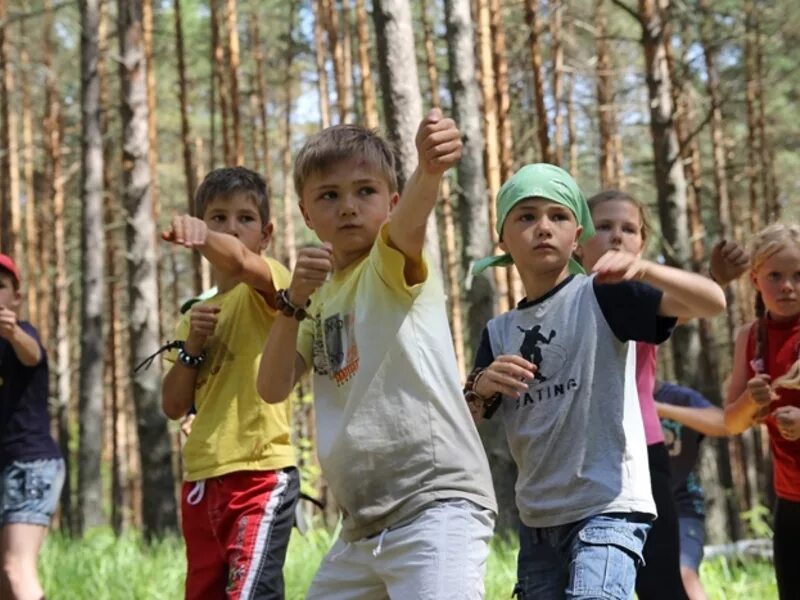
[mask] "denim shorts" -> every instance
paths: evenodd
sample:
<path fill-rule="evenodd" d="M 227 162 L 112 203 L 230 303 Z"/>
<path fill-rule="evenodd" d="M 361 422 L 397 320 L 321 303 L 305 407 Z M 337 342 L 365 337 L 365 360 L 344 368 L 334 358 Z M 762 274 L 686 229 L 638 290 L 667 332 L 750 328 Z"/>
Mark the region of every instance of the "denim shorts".
<path fill-rule="evenodd" d="M 705 534 L 704 527 L 704 519 L 693 517 L 679 517 L 680 545 L 680 564 L 698 572 L 700 563 L 702 562 L 704 551 Z"/>
<path fill-rule="evenodd" d="M 5 467 L 0 475 L 0 495 L 1 509 L 0 526 L 15 523 L 33 524 L 47 527 L 58 503 L 65 476 L 65 467 L 63 459 L 41 459 L 30 461 L 15 461 Z"/>
<path fill-rule="evenodd" d="M 532 528 L 520 525 L 520 552 L 518 560 L 518 582 L 514 593 L 519 600 L 574 600 L 586 598 L 597 599 L 624 600 L 633 599 L 637 568 L 643 564 L 642 551 L 650 525 L 649 516 L 633 513 L 599 515 L 577 522 L 554 527 Z"/>

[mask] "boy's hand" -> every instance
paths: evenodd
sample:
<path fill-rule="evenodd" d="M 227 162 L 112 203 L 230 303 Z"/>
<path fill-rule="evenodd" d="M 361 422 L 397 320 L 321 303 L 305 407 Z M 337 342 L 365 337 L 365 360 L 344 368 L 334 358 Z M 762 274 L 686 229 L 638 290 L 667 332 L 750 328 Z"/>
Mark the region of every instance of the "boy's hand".
<path fill-rule="evenodd" d="M 434 108 L 424 117 L 418 129 L 415 141 L 419 158 L 419 168 L 428 175 L 440 175 L 457 163 L 461 156 L 462 148 L 461 134 L 453 120 L 449 118 L 444 118 L 440 109 Z"/>
<path fill-rule="evenodd" d="M 620 250 L 609 250 L 598 259 L 591 272 L 598 274 L 596 278 L 597 283 L 608 284 L 618 283 L 634 279 L 639 279 L 643 277 L 646 271 L 646 261 L 642 260 L 634 254 Z"/>
<path fill-rule="evenodd" d="M 199 356 L 203 351 L 207 340 L 214 332 L 217 324 L 220 308 L 216 306 L 204 304 L 197 304 L 192 307 L 190 314 L 189 334 L 184 344 L 184 349 L 190 356 Z"/>
<path fill-rule="evenodd" d="M 741 276 L 747 269 L 750 261 L 750 257 L 746 250 L 740 246 L 735 241 L 725 240 L 721 240 L 713 246 L 710 259 L 709 271 L 714 281 L 721 285 L 725 285 Z"/>
<path fill-rule="evenodd" d="M 316 290 L 326 281 L 328 276 L 333 270 L 333 256 L 331 243 L 326 242 L 318 247 L 305 247 L 299 251 L 288 292 L 289 300 L 298 307 L 303 307 L 311 295 Z"/>
<path fill-rule="evenodd" d="M 516 398 L 529 389 L 528 382 L 534 378 L 537 368 L 534 364 L 517 355 L 501 355 L 494 360 L 478 379 L 474 389 L 475 393 L 487 399 L 497 393 Z"/>
<path fill-rule="evenodd" d="M 162 238 L 166 241 L 181 245 L 187 248 L 198 248 L 203 247 L 206 243 L 208 235 L 208 228 L 206 224 L 203 220 L 187 215 L 176 215 L 173 218 L 169 229 L 162 233 Z"/>
<path fill-rule="evenodd" d="M 776 420 L 778 429 L 782 437 L 790 441 L 794 441 L 800 438 L 800 408 L 793 406 L 783 406 L 776 409 L 772 414 Z"/>
<path fill-rule="evenodd" d="M 15 335 L 17 327 L 17 314 L 12 310 L 4 307 L 0 307 L 0 337 L 7 339 L 11 339 Z"/>
<path fill-rule="evenodd" d="M 747 382 L 747 390 L 752 400 L 760 407 L 766 406 L 771 402 L 778 399 L 779 397 L 770 386 L 771 377 L 766 374 L 758 374 Z"/>

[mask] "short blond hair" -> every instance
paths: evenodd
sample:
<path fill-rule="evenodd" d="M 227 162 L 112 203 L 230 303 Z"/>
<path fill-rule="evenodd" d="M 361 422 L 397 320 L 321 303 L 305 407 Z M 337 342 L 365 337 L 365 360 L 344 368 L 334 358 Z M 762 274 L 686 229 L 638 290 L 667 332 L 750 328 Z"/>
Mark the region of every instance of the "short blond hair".
<path fill-rule="evenodd" d="M 391 192 L 396 192 L 398 187 L 395 156 L 391 145 L 375 131 L 357 125 L 343 124 L 326 128 L 309 139 L 304 145 L 296 157 L 294 165 L 294 184 L 297 195 L 301 198 L 304 186 L 312 174 L 326 171 L 342 161 L 354 158 L 363 160 L 378 171 L 386 182 Z"/>

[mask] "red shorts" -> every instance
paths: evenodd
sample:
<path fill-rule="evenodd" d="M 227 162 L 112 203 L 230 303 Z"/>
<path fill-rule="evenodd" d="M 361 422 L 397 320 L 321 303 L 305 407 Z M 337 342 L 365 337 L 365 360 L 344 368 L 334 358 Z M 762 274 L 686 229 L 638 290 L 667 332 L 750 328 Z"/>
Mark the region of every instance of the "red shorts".
<path fill-rule="evenodd" d="M 294 518 L 294 509 L 299 493 L 299 476 L 296 468 L 277 471 L 255 471 L 237 472 L 199 482 L 184 482 L 182 490 L 182 526 L 187 556 L 186 599 L 211 600 L 220 598 L 241 599 L 280 599 L 284 598 L 282 569 Z"/>

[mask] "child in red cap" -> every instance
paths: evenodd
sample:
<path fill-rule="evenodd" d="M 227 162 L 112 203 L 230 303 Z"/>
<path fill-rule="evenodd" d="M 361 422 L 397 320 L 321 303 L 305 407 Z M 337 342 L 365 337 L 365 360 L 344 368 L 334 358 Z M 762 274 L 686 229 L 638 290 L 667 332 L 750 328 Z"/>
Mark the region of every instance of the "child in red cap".
<path fill-rule="evenodd" d="M 0 253 L 0 540 L 3 568 L 0 596 L 19 598 L 42 598 L 44 594 L 37 576 L 37 557 L 63 486 L 65 467 L 59 448 L 49 432 L 48 399 L 48 367 L 46 353 L 32 324 L 18 319 L 17 312 L 22 300 L 20 289 L 21 281 L 19 269 L 9 256 Z"/>

